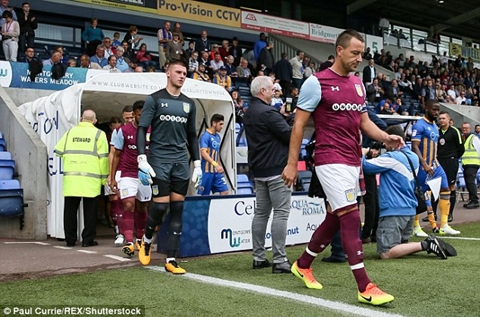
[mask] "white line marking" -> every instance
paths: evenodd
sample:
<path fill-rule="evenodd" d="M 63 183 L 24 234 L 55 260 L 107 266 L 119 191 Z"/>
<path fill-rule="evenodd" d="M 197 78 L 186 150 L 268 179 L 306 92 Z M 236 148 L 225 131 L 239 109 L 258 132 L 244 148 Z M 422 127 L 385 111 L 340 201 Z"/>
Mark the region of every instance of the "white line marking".
<path fill-rule="evenodd" d="M 98 251 L 83 250 L 77 250 L 77 252 L 80 252 L 88 254 L 96 254 L 97 252 Z"/>
<path fill-rule="evenodd" d="M 438 238 L 445 239 L 449 239 L 462 240 L 479 241 L 480 241 L 480 238 L 463 237 L 451 236 L 437 236 Z"/>
<path fill-rule="evenodd" d="M 49 243 L 43 242 L 30 242 L 26 241 L 28 242 L 3 242 L 6 244 L 29 244 L 46 245 L 50 245 Z"/>
<path fill-rule="evenodd" d="M 193 280 L 215 285 L 226 287 L 236 288 L 244 290 L 258 293 L 269 296 L 273 296 L 287 298 L 295 301 L 323 307 L 338 311 L 344 312 L 350 314 L 355 313 L 356 315 L 370 317 L 402 317 L 401 315 L 388 313 L 352 305 L 323 299 L 316 297 L 294 293 L 256 285 L 252 284 L 230 281 L 212 277 L 191 273 L 187 273 L 182 276 Z M 165 272 L 164 267 L 154 266 L 147 266 L 146 268 L 151 270 Z"/>
<path fill-rule="evenodd" d="M 73 248 L 72 247 L 60 246 L 54 246 L 52 247 L 65 250 L 69 250 Z"/>
<path fill-rule="evenodd" d="M 103 255 L 106 257 L 119 261 L 123 262 L 127 261 L 131 261 L 129 260 L 131 259 L 123 257 L 114 255 Z"/>

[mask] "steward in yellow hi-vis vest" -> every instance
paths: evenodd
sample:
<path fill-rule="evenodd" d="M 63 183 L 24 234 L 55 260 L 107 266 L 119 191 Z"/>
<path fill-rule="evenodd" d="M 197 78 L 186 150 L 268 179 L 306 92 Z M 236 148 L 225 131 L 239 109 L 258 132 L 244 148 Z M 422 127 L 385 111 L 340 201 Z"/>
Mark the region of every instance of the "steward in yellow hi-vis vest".
<path fill-rule="evenodd" d="M 480 157 L 475 148 L 473 141 L 477 136 L 472 133 L 470 124 L 465 121 L 462 125 L 462 131 L 464 142 L 465 152 L 462 157 L 462 166 L 464 173 L 464 178 L 466 187 L 469 194 L 469 202 L 463 205 L 466 209 L 476 209 L 480 207 L 479 198 L 477 192 L 477 186 L 476 181 L 477 177 L 477 173 L 480 166 Z"/>
<path fill-rule="evenodd" d="M 91 110 L 87 110 L 83 113 L 81 122 L 76 126 L 67 131 L 56 145 L 55 150 L 56 155 L 63 159 L 63 168 L 64 172 L 63 185 L 63 194 L 65 199 L 64 214 L 64 224 L 65 238 L 67 246 L 75 246 L 77 238 L 77 210 L 81 199 L 83 198 L 84 216 L 84 223 L 85 227 L 82 233 L 82 246 L 87 247 L 99 244 L 94 239 L 96 235 L 96 222 L 98 206 L 98 198 L 101 192 L 101 186 L 105 184 L 109 173 L 108 156 L 108 142 L 105 133 L 93 126 L 96 122 L 96 114 Z"/>

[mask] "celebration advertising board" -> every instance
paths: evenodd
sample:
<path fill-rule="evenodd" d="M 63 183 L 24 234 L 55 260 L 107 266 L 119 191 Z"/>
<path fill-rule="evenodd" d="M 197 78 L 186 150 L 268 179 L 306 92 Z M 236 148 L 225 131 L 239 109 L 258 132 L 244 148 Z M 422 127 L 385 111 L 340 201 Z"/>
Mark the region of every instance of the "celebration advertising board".
<path fill-rule="evenodd" d="M 308 23 L 272 16 L 262 14 L 248 11 L 242 11 L 241 27 L 245 29 L 254 30 L 261 32 L 267 32 L 280 35 L 301 38 L 305 39 L 309 39 L 309 27 Z"/>

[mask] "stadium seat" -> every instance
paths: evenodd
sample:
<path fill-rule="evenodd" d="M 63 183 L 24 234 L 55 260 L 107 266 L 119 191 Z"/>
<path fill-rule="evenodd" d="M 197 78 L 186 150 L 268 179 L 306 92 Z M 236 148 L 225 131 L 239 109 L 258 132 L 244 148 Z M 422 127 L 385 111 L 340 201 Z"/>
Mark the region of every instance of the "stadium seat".
<path fill-rule="evenodd" d="M 251 182 L 250 181 L 247 175 L 245 174 L 237 174 L 237 183 L 247 182 Z"/>
<path fill-rule="evenodd" d="M 0 151 L 0 160 L 10 160 L 12 159 L 11 154 L 10 152 L 4 151 Z"/>
<path fill-rule="evenodd" d="M 6 190 L 17 189 L 21 189 L 19 181 L 15 179 L 12 179 L 8 180 L 0 180 L 0 190 Z"/>
<path fill-rule="evenodd" d="M 0 160 L 0 180 L 10 180 L 14 177 L 13 176 L 15 168 L 15 162 L 12 160 Z"/>
<path fill-rule="evenodd" d="M 3 151 L 7 150 L 6 149 L 6 144 L 4 139 L 0 139 L 0 152 Z"/>
<path fill-rule="evenodd" d="M 252 194 L 254 193 L 252 188 L 248 187 L 244 187 L 242 188 L 238 188 L 237 190 L 237 194 L 242 195 L 248 194 Z"/>
<path fill-rule="evenodd" d="M 303 171 L 299 171 L 298 174 L 298 179 L 303 183 L 305 182 L 310 183 L 312 175 L 312 172 L 310 170 L 307 170 Z"/>
<path fill-rule="evenodd" d="M 245 137 L 241 137 L 238 143 L 238 146 L 247 146 L 247 142 Z"/>
<path fill-rule="evenodd" d="M 4 139 L 2 132 L 0 132 L 0 139 Z"/>

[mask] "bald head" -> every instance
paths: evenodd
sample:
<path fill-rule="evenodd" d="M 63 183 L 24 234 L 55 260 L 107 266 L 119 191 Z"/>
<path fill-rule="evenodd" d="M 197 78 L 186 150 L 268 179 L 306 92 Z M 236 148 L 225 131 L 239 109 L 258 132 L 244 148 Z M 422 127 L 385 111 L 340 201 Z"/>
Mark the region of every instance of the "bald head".
<path fill-rule="evenodd" d="M 82 115 L 82 122 L 86 122 L 95 123 L 96 121 L 96 115 L 94 111 L 92 110 L 85 110 Z"/>

